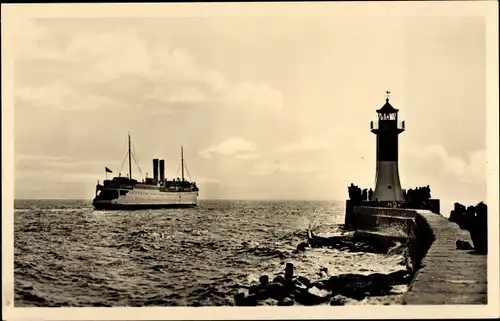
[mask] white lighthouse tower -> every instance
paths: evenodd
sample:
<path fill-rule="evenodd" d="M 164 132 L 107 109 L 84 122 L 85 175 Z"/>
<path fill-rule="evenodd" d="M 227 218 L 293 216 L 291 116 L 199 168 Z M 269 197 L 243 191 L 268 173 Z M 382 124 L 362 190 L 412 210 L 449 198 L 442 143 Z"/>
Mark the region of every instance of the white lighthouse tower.
<path fill-rule="evenodd" d="M 398 167 L 398 135 L 405 130 L 405 122 L 398 121 L 398 109 L 395 109 L 389 102 L 389 96 L 386 97 L 386 104 L 377 110 L 378 118 L 377 122 L 371 122 L 371 132 L 375 134 L 377 139 L 376 175 L 375 189 L 371 201 L 406 201 L 400 183 Z M 391 93 L 387 91 L 387 95 Z"/>

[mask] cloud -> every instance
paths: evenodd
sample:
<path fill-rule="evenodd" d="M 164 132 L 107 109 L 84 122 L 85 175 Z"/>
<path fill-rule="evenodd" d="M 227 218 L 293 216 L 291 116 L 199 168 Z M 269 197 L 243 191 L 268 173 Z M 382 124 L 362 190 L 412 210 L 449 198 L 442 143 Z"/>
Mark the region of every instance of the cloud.
<path fill-rule="evenodd" d="M 402 184 L 408 188 L 425 185 L 430 185 L 432 197 L 441 199 L 441 214 L 448 215 L 455 201 L 467 204 L 474 204 L 480 201 L 485 201 L 487 189 L 486 164 L 486 154 L 484 150 L 479 150 L 473 151 L 464 156 L 460 157 L 451 155 L 441 144 L 432 144 L 424 146 L 403 146 L 401 153 L 400 175 L 402 178 Z"/>
<path fill-rule="evenodd" d="M 309 137 L 305 137 L 298 141 L 290 143 L 284 146 L 281 150 L 282 153 L 291 153 L 322 150 L 329 148 L 331 148 L 331 144 L 328 138 L 322 137 L 315 137 L 317 138 Z"/>
<path fill-rule="evenodd" d="M 355 129 L 348 127 L 336 126 L 336 127 L 328 129 L 317 135 L 312 135 L 304 137 L 298 140 L 285 143 L 282 147 L 277 150 L 276 153 L 281 154 L 292 154 L 304 152 L 313 152 L 337 149 L 339 146 L 344 147 L 355 147 L 362 144 L 366 144 L 367 140 L 367 136 L 360 135 Z"/>
<path fill-rule="evenodd" d="M 421 147 L 415 147 L 408 150 L 409 155 L 413 158 L 412 164 L 417 162 L 422 166 L 428 166 L 438 174 L 445 177 L 451 183 L 457 183 L 470 185 L 485 184 L 486 180 L 486 154 L 485 150 L 478 150 L 468 154 L 467 159 L 449 155 L 445 148 L 438 144 L 434 144 Z"/>
<path fill-rule="evenodd" d="M 102 161 L 81 161 L 70 157 L 60 156 L 62 157 L 25 154 L 17 154 L 14 159 L 15 179 L 15 198 L 42 198 L 91 197 L 94 190 L 94 185 L 104 174 L 104 167 Z"/>
<path fill-rule="evenodd" d="M 13 49 L 15 54 L 18 59 L 29 58 L 36 54 L 37 59 L 58 59 L 58 52 L 48 46 L 43 44 L 44 41 L 49 39 L 48 30 L 40 24 L 35 21 L 37 20 L 29 19 L 18 19 L 16 22 L 17 26 L 14 28 L 14 34 L 15 40 Z"/>
<path fill-rule="evenodd" d="M 327 169 L 318 164 L 312 163 L 308 163 L 292 161 L 263 161 L 265 162 L 256 163 L 253 168 L 248 174 L 255 176 L 265 176 L 273 174 L 294 174 L 314 176 L 326 172 Z"/>
<path fill-rule="evenodd" d="M 88 160 L 84 161 L 69 157 L 63 156 L 48 156 L 24 154 L 16 154 L 14 160 L 14 165 L 16 173 L 16 178 L 20 175 L 28 176 L 33 175 L 38 176 L 45 175 L 62 176 L 70 174 L 73 175 L 83 175 L 90 174 L 95 176 L 99 173 L 104 172 L 104 164 L 111 163 L 111 161 L 95 160 Z"/>
<path fill-rule="evenodd" d="M 232 90 L 228 90 L 224 97 L 224 101 L 229 105 L 234 106 L 242 105 L 252 107 L 258 107 L 270 110 L 283 108 L 284 103 L 282 94 L 266 84 L 253 84 L 248 82 L 233 87 Z"/>
<path fill-rule="evenodd" d="M 249 174 L 251 175 L 258 176 L 264 176 L 269 175 L 269 174 L 278 172 L 278 166 L 275 164 L 271 162 L 262 162 L 264 163 L 260 163 L 254 164 L 253 168 L 250 172 Z"/>
<path fill-rule="evenodd" d="M 238 158 L 245 159 L 249 159 L 259 157 L 255 152 L 257 149 L 256 144 L 252 142 L 240 137 L 234 137 L 226 140 L 217 145 L 213 145 L 206 148 L 199 152 L 199 155 L 204 158 L 211 158 L 212 154 L 233 155 Z"/>
<path fill-rule="evenodd" d="M 239 154 L 235 155 L 236 158 L 248 160 L 246 159 L 252 159 L 259 158 L 260 156 L 260 154 L 254 153 L 248 153 L 244 154 Z"/>
<path fill-rule="evenodd" d="M 262 161 L 254 164 L 253 168 L 249 175 L 264 176 L 279 173 L 306 175 L 313 177 L 334 177 L 341 180 L 351 169 L 358 168 L 362 168 L 366 163 L 363 158 L 368 158 L 368 150 L 362 146 L 368 142 L 355 135 L 354 131 L 348 128 L 337 127 L 322 133 L 316 136 L 308 136 L 295 141 L 286 142 L 279 148 L 277 148 L 266 155 L 261 155 Z M 336 154 L 339 144 L 342 144 L 343 151 L 341 156 Z M 362 173 L 357 169 L 356 174 Z M 314 155 L 310 154 L 314 151 Z"/>
<path fill-rule="evenodd" d="M 186 102 L 190 103 L 203 102 L 210 101 L 210 98 L 203 92 L 198 88 L 194 87 L 189 87 L 191 88 L 186 88 L 181 91 L 178 95 L 175 95 L 175 94 L 167 99 L 171 102 L 178 103 L 182 103 Z"/>
<path fill-rule="evenodd" d="M 219 184 L 220 182 L 220 180 L 212 178 L 202 177 L 198 177 L 194 180 L 198 183 L 201 184 Z"/>
<path fill-rule="evenodd" d="M 261 176 L 280 175 L 280 179 L 294 175 L 304 175 L 329 186 L 339 199 L 344 198 L 338 193 L 344 193 L 346 186 L 351 182 L 364 186 L 371 187 L 374 183 L 376 159 L 376 151 L 373 139 L 356 134 L 354 130 L 338 128 L 330 132 L 308 137 L 287 143 L 273 152 L 266 155 L 261 155 L 261 161 L 254 164 L 248 175 Z M 411 188 L 424 185 L 431 185 L 433 196 L 444 199 L 484 199 L 486 190 L 486 155 L 484 150 L 478 150 L 462 157 L 451 155 L 441 144 L 416 145 L 409 142 L 400 143 L 400 177 L 403 188 Z M 311 151 L 316 153 L 311 157 Z"/>
<path fill-rule="evenodd" d="M 16 97 L 20 105 L 24 104 L 55 109 L 84 109 L 115 108 L 121 109 L 142 107 L 146 110 L 151 105 L 161 105 L 165 108 L 193 106 L 204 106 L 247 109 L 280 110 L 284 105 L 282 93 L 267 84 L 246 82 L 232 83 L 220 71 L 200 66 L 193 55 L 185 49 L 163 43 L 149 43 L 135 31 L 124 29 L 100 32 L 83 31 L 66 40 L 57 41 L 54 31 L 31 20 L 16 43 L 17 49 L 16 64 Z"/>
<path fill-rule="evenodd" d="M 62 82 L 55 81 L 38 87 L 32 86 L 24 86 L 16 90 L 17 99 L 21 104 L 24 102 L 37 107 L 59 106 L 66 110 L 96 110 L 101 107 L 112 106 L 117 106 L 116 101 L 109 97 L 94 94 L 90 93 L 80 98 L 76 90 L 69 85 Z"/>

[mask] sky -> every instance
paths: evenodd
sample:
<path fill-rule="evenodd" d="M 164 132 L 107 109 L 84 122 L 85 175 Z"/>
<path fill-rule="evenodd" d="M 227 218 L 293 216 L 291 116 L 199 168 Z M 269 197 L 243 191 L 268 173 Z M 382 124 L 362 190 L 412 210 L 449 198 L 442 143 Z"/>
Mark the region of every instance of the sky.
<path fill-rule="evenodd" d="M 376 159 L 375 136 L 370 131 L 370 122 L 377 117 L 376 110 L 385 103 L 385 91 L 391 91 L 391 104 L 400 110 L 398 119 L 406 121 L 406 131 L 399 136 L 399 172 L 403 188 L 430 185 L 432 197 L 451 201 L 474 202 L 486 199 L 486 164 L 485 27 L 482 18 L 447 17 L 439 18 L 368 18 L 230 17 L 218 18 L 173 17 L 163 18 L 31 19 L 22 25 L 15 37 L 14 94 L 15 198 L 93 198 L 97 180 L 103 180 L 105 166 L 119 173 L 127 148 L 127 132 L 131 133 L 133 149 L 143 175 L 152 173 L 152 158 L 166 159 L 166 177 L 178 177 L 181 144 L 190 178 L 198 183 L 201 199 L 298 199 L 343 200 L 347 198 L 347 187 L 351 182 L 366 188 L 374 188 Z M 133 177 L 139 178 L 139 168 L 133 163 Z M 126 163 L 120 172 L 127 173 Z"/>

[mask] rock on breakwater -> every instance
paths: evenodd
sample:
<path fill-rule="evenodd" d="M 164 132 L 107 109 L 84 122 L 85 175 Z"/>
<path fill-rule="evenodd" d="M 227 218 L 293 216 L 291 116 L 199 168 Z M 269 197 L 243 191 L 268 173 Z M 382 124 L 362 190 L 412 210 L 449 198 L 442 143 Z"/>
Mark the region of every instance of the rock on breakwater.
<path fill-rule="evenodd" d="M 278 275 L 270 283 L 267 275 L 261 276 L 260 283 L 249 286 L 245 292 L 241 292 L 234 296 L 236 306 L 280 305 L 281 306 L 296 305 L 296 304 L 305 306 L 318 305 L 344 305 L 350 301 L 354 300 L 361 301 L 368 297 L 377 297 L 390 295 L 394 286 L 403 285 L 408 285 L 411 281 L 411 275 L 409 271 L 403 270 L 398 271 L 387 274 L 375 273 L 367 275 L 359 274 L 342 274 L 323 279 L 312 281 L 305 277 L 301 276 L 295 276 L 288 271 L 294 268 L 289 262 L 286 266 L 285 276 Z"/>
<path fill-rule="evenodd" d="M 344 235 L 325 237 L 321 236 L 317 236 L 309 229 L 307 242 L 300 243 L 297 247 L 297 251 L 304 251 L 309 247 L 316 248 L 323 247 L 334 248 L 342 251 L 357 252 L 368 252 L 372 253 L 385 254 L 392 250 L 393 254 L 396 247 L 401 248 L 408 243 L 408 236 L 385 234 L 380 232 L 370 231 L 355 231 Z"/>
<path fill-rule="evenodd" d="M 284 274 L 277 274 L 270 283 L 270 278 L 267 274 L 261 276 L 258 284 L 252 284 L 234 296 L 235 304 L 239 306 L 278 305 L 335 305 L 381 303 L 385 304 L 398 303 L 402 300 L 402 293 L 406 291 L 408 285 L 411 281 L 412 275 L 411 269 L 408 269 L 407 248 L 407 237 L 400 235 L 390 235 L 369 231 L 359 231 L 326 237 L 322 236 L 317 236 L 309 229 L 308 234 L 308 240 L 299 244 L 295 252 L 300 253 L 312 249 L 325 248 L 331 251 L 375 253 L 380 259 L 389 256 L 400 256 L 399 264 L 406 267 L 389 273 L 338 273 L 330 276 L 326 267 L 320 268 L 317 274 L 319 278 L 306 277 L 302 275 L 294 276 L 292 263 L 287 263 Z M 358 270 L 366 272 L 369 270 L 362 267 Z M 323 254 L 329 256 L 329 252 Z"/>

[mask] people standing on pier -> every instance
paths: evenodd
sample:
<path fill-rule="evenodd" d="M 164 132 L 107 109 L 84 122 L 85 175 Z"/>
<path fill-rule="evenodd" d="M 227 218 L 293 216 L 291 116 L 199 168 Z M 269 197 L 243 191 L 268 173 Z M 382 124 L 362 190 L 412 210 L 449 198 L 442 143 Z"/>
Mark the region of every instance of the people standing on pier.
<path fill-rule="evenodd" d="M 453 222 L 458 224 L 461 229 L 465 229 L 465 206 L 459 203 L 454 203 L 454 208 L 450 213 L 449 221 Z"/>
<path fill-rule="evenodd" d="M 457 223 L 461 229 L 468 230 L 470 233 L 475 249 L 480 253 L 487 253 L 487 206 L 482 201 L 475 206 L 469 206 L 467 207 L 459 203 L 454 203 L 454 209 L 450 213 L 449 221 Z"/>
<path fill-rule="evenodd" d="M 355 196 L 354 198 L 354 185 L 352 182 L 349 187 L 348 185 L 348 192 L 349 198 L 350 200 L 354 200 Z"/>
<path fill-rule="evenodd" d="M 356 202 L 360 202 L 363 201 L 362 192 L 362 191 L 358 186 L 351 183 L 352 184 L 348 187 L 348 191 L 349 197 L 350 199 Z M 365 198 L 366 200 L 366 197 Z"/>
<path fill-rule="evenodd" d="M 418 187 L 414 189 L 410 189 L 407 191 L 403 190 L 403 194 L 405 195 L 405 198 L 408 203 L 412 203 L 416 205 L 419 205 L 431 199 L 431 191 L 429 185 L 428 185 L 424 187 Z"/>
<path fill-rule="evenodd" d="M 476 211 L 474 206 L 468 206 L 465 212 L 465 225 L 467 229 L 471 229 L 469 228 L 474 225 L 475 221 L 476 213 L 475 213 Z"/>
<path fill-rule="evenodd" d="M 472 240 L 477 251 L 481 253 L 487 253 L 488 244 L 487 227 L 487 205 L 481 202 L 475 207 L 476 212 L 475 223 L 470 231 Z"/>
<path fill-rule="evenodd" d="M 413 201 L 413 189 L 410 188 L 406 193 L 407 194 L 407 198 L 406 199 L 408 203 L 412 203 Z"/>
<path fill-rule="evenodd" d="M 368 194 L 368 190 L 366 189 L 367 188 L 363 189 L 361 199 L 362 197 L 362 201 L 367 201 Z"/>

